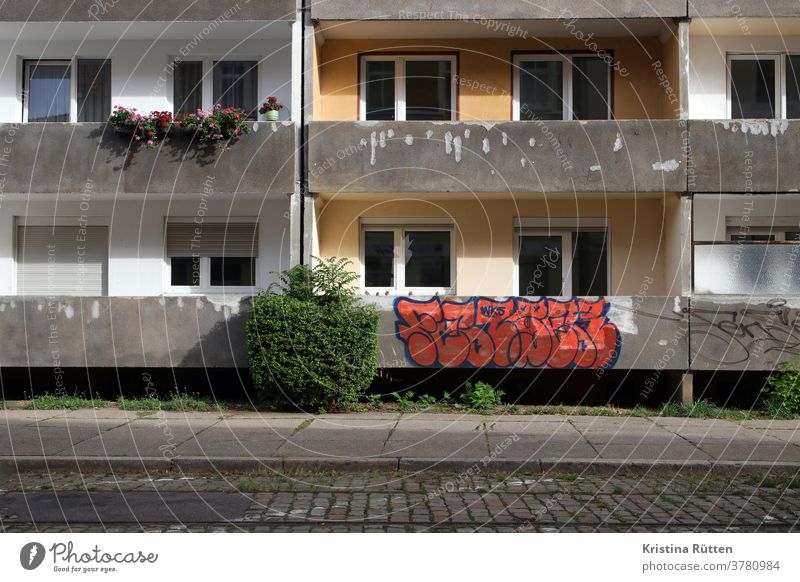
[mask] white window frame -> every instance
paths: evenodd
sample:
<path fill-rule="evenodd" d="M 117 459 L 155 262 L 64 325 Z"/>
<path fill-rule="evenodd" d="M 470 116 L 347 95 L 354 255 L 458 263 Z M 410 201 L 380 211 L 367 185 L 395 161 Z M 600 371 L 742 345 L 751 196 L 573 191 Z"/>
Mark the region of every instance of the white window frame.
<path fill-rule="evenodd" d="M 572 242 L 572 233 L 577 231 L 584 232 L 606 232 L 606 281 L 609 294 L 613 291 L 611 278 L 612 268 L 611 220 L 606 218 L 582 218 L 578 219 L 562 218 L 516 218 L 514 222 L 514 267 L 513 274 L 515 295 L 521 295 L 526 291 L 519 288 L 519 272 L 520 240 L 521 236 L 562 236 L 562 288 L 560 297 L 573 297 L 572 280 L 572 265 L 573 261 Z"/>
<path fill-rule="evenodd" d="M 256 72 L 256 83 L 258 94 L 257 105 L 260 105 L 263 75 L 262 66 L 263 57 L 248 55 L 227 55 L 223 57 L 211 56 L 193 56 L 183 57 L 179 55 L 171 55 L 167 58 L 169 62 L 168 69 L 170 73 L 167 88 L 168 109 L 176 115 L 183 113 L 175 111 L 174 76 L 177 62 L 202 62 L 201 102 L 203 110 L 211 110 L 215 104 L 214 100 L 213 67 L 214 62 L 237 61 L 257 61 Z"/>
<path fill-rule="evenodd" d="M 457 55 L 416 55 L 409 53 L 401 55 L 362 55 L 360 66 L 359 93 L 359 120 L 366 120 L 366 70 L 367 62 L 374 61 L 393 61 L 395 65 L 395 121 L 406 121 L 405 67 L 406 61 L 451 61 L 451 121 L 456 121 L 458 117 L 457 104 Z"/>
<path fill-rule="evenodd" d="M 21 58 L 22 64 L 22 76 L 20 88 L 20 99 L 22 103 L 22 115 L 23 123 L 33 123 L 28 121 L 29 89 L 29 74 L 30 66 L 35 63 L 40 64 L 68 64 L 70 71 L 70 107 L 69 122 L 64 123 L 76 123 L 78 118 L 77 76 L 78 72 L 77 62 L 81 60 L 103 60 L 111 64 L 112 102 L 112 113 L 113 111 L 113 90 L 114 84 L 112 59 L 108 56 L 101 56 L 81 55 L 76 57 L 62 59 L 56 58 L 40 59 L 34 58 Z"/>
<path fill-rule="evenodd" d="M 210 286 L 211 257 L 199 257 L 200 263 L 200 286 L 172 286 L 171 281 L 171 257 L 167 252 L 166 228 L 169 223 L 195 223 L 195 218 L 189 217 L 166 217 L 163 231 L 165 237 L 163 241 L 163 295 L 180 295 L 199 296 L 224 294 L 229 295 L 252 295 L 258 287 L 259 263 L 258 257 L 253 257 L 255 261 L 254 284 L 250 286 Z M 205 224 L 246 223 L 259 222 L 258 217 L 204 217 L 202 222 L 198 226 Z M 259 231 L 259 239 L 261 235 Z"/>
<path fill-rule="evenodd" d="M 556 53 L 546 53 L 542 54 L 532 53 L 522 53 L 514 55 L 513 64 L 513 121 L 520 121 L 521 95 L 520 81 L 521 63 L 539 61 L 562 62 L 562 120 L 569 121 L 574 119 L 573 102 L 573 80 L 574 72 L 573 58 L 595 57 L 599 58 L 597 54 L 589 53 L 562 54 Z M 606 97 L 608 120 L 612 119 L 612 99 L 613 91 L 612 86 L 613 80 L 612 67 L 608 65 L 608 91 Z"/>
<path fill-rule="evenodd" d="M 769 216 L 750 216 L 746 222 L 739 217 L 726 217 L 726 224 L 725 241 L 730 242 L 741 242 L 739 241 L 733 241 L 732 237 L 738 235 L 774 235 L 774 242 L 788 242 L 797 243 L 800 241 L 786 241 L 786 232 L 793 231 L 800 231 L 800 217 L 782 217 L 778 218 Z M 744 244 L 757 241 L 740 241 Z"/>
<path fill-rule="evenodd" d="M 370 294 L 387 295 L 405 295 L 409 294 L 430 295 L 436 294 L 445 295 L 454 295 L 456 291 L 456 282 L 457 278 L 456 267 L 455 230 L 452 222 L 444 222 L 439 219 L 430 220 L 420 219 L 399 220 L 395 219 L 372 219 L 361 221 L 360 230 L 360 287 Z M 450 237 L 450 287 L 407 287 L 405 283 L 405 235 L 406 231 L 425 231 L 448 232 Z M 394 267 L 393 271 L 395 285 L 391 287 L 366 287 L 365 234 L 370 231 L 394 232 Z"/>
<path fill-rule="evenodd" d="M 789 52 L 756 52 L 754 53 L 728 53 L 726 61 L 726 73 L 727 81 L 726 85 L 727 101 L 727 118 L 732 120 L 732 85 L 733 81 L 732 76 L 732 61 L 772 60 L 775 64 L 775 94 L 776 98 L 775 109 L 775 119 L 785 119 L 786 105 L 786 75 L 785 56 L 793 56 L 797 53 Z"/>

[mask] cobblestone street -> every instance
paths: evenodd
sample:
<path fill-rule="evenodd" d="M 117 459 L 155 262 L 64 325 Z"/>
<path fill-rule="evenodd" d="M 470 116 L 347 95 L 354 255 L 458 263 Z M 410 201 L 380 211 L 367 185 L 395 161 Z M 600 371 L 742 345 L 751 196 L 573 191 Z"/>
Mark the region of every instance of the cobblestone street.
<path fill-rule="evenodd" d="M 183 531 L 328 532 L 612 532 L 743 531 L 754 532 L 797 531 L 800 518 L 800 477 L 735 477 L 686 475 L 632 476 L 516 475 L 512 477 L 454 474 L 358 474 L 306 473 L 242 476 L 118 475 L 30 474 L 5 480 L 0 487 L 0 529 L 7 532 L 94 532 Z"/>

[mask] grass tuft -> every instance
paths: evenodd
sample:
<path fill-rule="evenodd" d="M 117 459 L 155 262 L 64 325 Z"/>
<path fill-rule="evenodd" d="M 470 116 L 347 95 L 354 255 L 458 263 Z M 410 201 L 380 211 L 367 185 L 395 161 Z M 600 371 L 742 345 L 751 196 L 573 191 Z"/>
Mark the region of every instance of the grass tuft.
<path fill-rule="evenodd" d="M 68 410 L 89 409 L 106 408 L 111 404 L 107 401 L 98 399 L 91 399 L 78 395 L 67 396 L 61 395 L 44 394 L 31 399 L 25 407 L 28 410 L 49 410 L 64 409 Z"/>

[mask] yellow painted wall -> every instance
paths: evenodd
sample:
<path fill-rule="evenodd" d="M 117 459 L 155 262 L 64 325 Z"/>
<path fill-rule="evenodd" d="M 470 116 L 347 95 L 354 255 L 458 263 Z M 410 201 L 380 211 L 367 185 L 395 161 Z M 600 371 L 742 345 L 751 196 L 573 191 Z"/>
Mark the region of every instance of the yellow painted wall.
<path fill-rule="evenodd" d="M 371 51 L 404 52 L 458 52 L 460 56 L 460 79 L 459 120 L 511 120 L 512 95 L 512 52 L 552 50 L 586 50 L 584 44 L 574 38 L 556 38 L 548 40 L 522 39 L 446 39 L 441 41 L 429 40 L 352 40 L 328 39 L 320 49 L 319 93 L 315 95 L 316 119 L 323 121 L 358 119 L 358 57 L 360 53 Z M 662 44 L 657 38 L 645 37 L 640 39 L 620 38 L 598 39 L 598 47 L 613 52 L 613 57 L 628 74 L 615 71 L 613 86 L 614 90 L 613 103 L 616 119 L 631 119 L 675 117 L 664 105 L 664 93 L 651 66 L 656 59 L 668 63 L 672 71 L 674 57 L 663 52 L 677 50 L 677 43 Z"/>
<path fill-rule="evenodd" d="M 670 288 L 664 277 L 664 247 L 660 242 L 664 236 L 664 205 L 662 199 L 601 198 L 576 200 L 562 199 L 473 200 L 440 198 L 423 200 L 416 196 L 396 195 L 382 200 L 318 200 L 316 205 L 320 256 L 325 257 L 346 257 L 353 261 L 355 270 L 360 272 L 360 217 L 451 217 L 455 225 L 456 251 L 456 290 L 459 295 L 508 295 L 514 293 L 513 266 L 513 217 L 609 217 L 611 221 L 611 295 L 635 295 L 641 292 L 645 276 L 653 279 L 646 290 L 649 295 L 665 294 Z"/>

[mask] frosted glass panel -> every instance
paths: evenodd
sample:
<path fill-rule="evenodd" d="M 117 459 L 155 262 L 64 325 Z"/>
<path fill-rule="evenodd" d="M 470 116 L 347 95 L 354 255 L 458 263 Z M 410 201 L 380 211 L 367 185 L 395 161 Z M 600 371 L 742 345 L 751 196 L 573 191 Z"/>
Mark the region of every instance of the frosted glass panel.
<path fill-rule="evenodd" d="M 783 296 L 788 295 L 800 295 L 800 244 L 720 244 L 718 245 L 698 245 L 694 246 L 695 260 L 695 294 L 731 294 Z"/>

